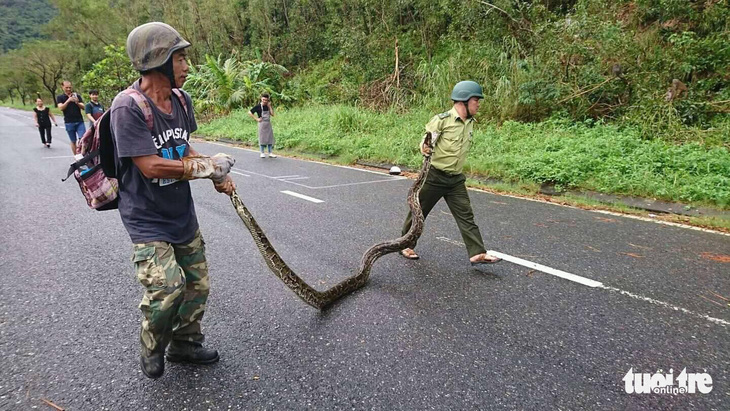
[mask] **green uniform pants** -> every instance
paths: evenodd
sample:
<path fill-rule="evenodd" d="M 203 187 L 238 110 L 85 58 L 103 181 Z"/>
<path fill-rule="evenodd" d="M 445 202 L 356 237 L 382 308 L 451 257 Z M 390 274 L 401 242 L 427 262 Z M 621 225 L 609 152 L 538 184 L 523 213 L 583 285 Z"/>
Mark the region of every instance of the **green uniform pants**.
<path fill-rule="evenodd" d="M 133 260 L 137 278 L 146 290 L 139 307 L 144 316 L 140 337 L 143 347 L 151 352 L 164 350 L 171 339 L 183 341 L 202 342 L 204 338 L 201 329 L 200 323 L 204 313 L 209 290 L 208 268 L 205 253 L 204 241 L 199 230 L 188 244 L 173 244 L 160 241 L 138 244 L 134 244 Z"/>
<path fill-rule="evenodd" d="M 474 220 L 474 216 L 465 184 L 466 177 L 462 174 L 452 175 L 431 167 L 419 195 L 420 204 L 425 218 L 440 199 L 444 198 L 451 212 L 455 219 L 470 257 L 486 252 L 480 231 Z M 410 210 L 402 230 L 402 235 L 406 234 L 411 227 L 412 215 Z"/>

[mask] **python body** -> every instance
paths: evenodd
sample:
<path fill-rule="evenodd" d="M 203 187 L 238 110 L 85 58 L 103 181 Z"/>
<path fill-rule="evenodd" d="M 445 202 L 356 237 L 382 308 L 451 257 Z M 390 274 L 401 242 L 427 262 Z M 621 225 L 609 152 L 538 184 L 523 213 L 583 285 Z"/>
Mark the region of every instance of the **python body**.
<path fill-rule="evenodd" d="M 231 200 L 239 216 L 251 234 L 258 249 L 271 271 L 303 301 L 316 308 L 322 310 L 343 296 L 364 286 L 369 278 L 371 269 L 376 260 L 387 254 L 400 251 L 405 248 L 413 247 L 423 230 L 424 224 L 424 216 L 418 199 L 418 195 L 426 179 L 430 165 L 431 160 L 430 156 L 426 156 L 417 178 L 408 193 L 407 202 L 413 216 L 411 228 L 405 235 L 394 240 L 382 242 L 372 246 L 363 254 L 357 274 L 349 277 L 325 291 L 318 291 L 305 282 L 302 278 L 292 271 L 279 255 L 236 192 L 231 195 Z M 431 146 L 431 137 L 427 134 L 425 142 Z"/>

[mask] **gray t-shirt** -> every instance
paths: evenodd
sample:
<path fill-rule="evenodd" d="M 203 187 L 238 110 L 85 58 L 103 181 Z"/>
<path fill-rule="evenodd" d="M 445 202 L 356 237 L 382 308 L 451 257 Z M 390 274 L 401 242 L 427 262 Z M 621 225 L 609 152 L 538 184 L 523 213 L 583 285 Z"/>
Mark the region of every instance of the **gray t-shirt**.
<path fill-rule="evenodd" d="M 190 188 L 189 182 L 172 179 L 147 179 L 133 163 L 132 157 L 155 155 L 165 158 L 177 160 L 189 154 L 189 137 L 197 128 L 190 97 L 183 91 L 188 109 L 187 115 L 176 93 L 171 93 L 172 107 L 172 114 L 163 113 L 145 96 L 152 109 L 154 121 L 154 132 L 151 133 L 145 122 L 143 111 L 132 97 L 121 93 L 114 99 L 111 109 L 111 129 L 115 147 L 115 158 L 120 192 L 119 199 L 119 209 L 122 221 L 130 236 L 133 243 L 144 243 L 154 241 L 163 241 L 175 244 L 190 242 L 198 228 L 198 224 Z M 139 91 L 139 80 L 132 86 Z"/>

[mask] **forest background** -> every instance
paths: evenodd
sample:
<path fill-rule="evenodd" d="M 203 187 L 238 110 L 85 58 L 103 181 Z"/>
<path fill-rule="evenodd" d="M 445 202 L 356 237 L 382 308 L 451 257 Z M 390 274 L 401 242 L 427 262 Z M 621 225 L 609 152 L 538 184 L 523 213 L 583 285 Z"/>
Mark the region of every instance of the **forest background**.
<path fill-rule="evenodd" d="M 466 78 L 480 82 L 486 91 L 466 170 L 473 178 L 498 180 L 517 190 L 535 191 L 541 185 L 646 197 L 730 209 L 730 6 L 727 0 L 275 0 L 264 2 L 241 0 L 103 0 L 0 0 L 0 100 L 5 105 L 29 108 L 37 95 L 51 103 L 64 79 L 72 80 L 80 93 L 97 88 L 107 106 L 115 94 L 136 78 L 123 47 L 129 30 L 146 21 L 167 21 L 194 45 L 188 52 L 193 70 L 184 88 L 194 96 L 201 134 L 256 143 L 256 124 L 245 115 L 263 90 L 272 93 L 279 115 L 273 120 L 279 148 L 295 154 L 325 157 L 345 163 L 367 162 L 416 167 L 421 161 L 416 147 L 428 118 L 450 108 L 449 93 L 455 83 Z"/>

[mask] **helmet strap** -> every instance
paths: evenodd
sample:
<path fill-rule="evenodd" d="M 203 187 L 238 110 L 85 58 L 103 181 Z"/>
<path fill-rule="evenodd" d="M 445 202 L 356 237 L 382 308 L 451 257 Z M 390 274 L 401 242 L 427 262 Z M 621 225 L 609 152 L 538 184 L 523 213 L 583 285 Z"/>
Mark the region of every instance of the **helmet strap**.
<path fill-rule="evenodd" d="M 164 64 L 155 69 L 159 71 L 159 72 L 166 76 L 170 82 L 171 88 L 177 88 L 174 76 L 173 63 L 173 59 L 169 58 Z"/>
<path fill-rule="evenodd" d="M 463 106 L 464 105 L 466 113 L 466 118 L 468 119 L 472 118 L 472 114 L 469 112 L 468 101 L 468 100 L 466 101 L 462 101 Z"/>

